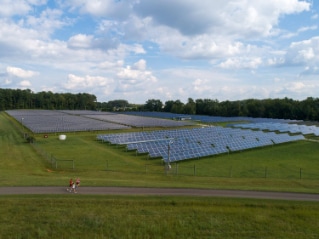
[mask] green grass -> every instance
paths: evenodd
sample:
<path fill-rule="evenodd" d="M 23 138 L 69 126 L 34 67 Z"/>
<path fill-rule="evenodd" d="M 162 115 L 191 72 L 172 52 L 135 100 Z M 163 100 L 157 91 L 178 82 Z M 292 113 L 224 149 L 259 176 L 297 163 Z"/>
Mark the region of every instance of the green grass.
<path fill-rule="evenodd" d="M 23 139 L 20 125 L 2 112 L 0 116 L 0 186 L 30 186 L 34 185 L 66 186 L 70 177 L 80 177 L 83 186 L 125 186 L 236 189 L 319 193 L 319 165 L 317 159 L 319 152 L 318 142 L 303 141 L 241 152 L 196 160 L 187 161 L 172 165 L 172 169 L 167 175 L 160 159 L 150 160 L 144 155 L 136 156 L 134 152 L 127 152 L 121 147 L 104 144 L 95 140 L 96 133 L 68 133 L 66 141 L 58 141 L 58 135 L 50 134 L 48 139 L 36 134 L 36 147 L 33 147 Z M 240 239 L 255 238 L 306 238 L 319 238 L 319 204 L 315 202 L 307 202 L 251 199 L 236 199 L 201 197 L 191 197 L 101 196 L 89 196 L 77 194 L 67 195 L 34 195 L 0 196 L 0 238 L 191 238 L 236 238 Z M 51 162 L 51 158 L 62 160 L 74 160 L 75 169 L 72 169 L 72 163 L 58 160 L 58 169 Z"/>
<path fill-rule="evenodd" d="M 5 197 L 0 198 L 1 207 L 0 238 L 130 238 L 214 238 L 218 239 L 237 238 L 293 238 L 297 239 L 306 238 L 319 238 L 319 204 L 308 202 L 294 202 L 263 200 L 233 199 L 183 197 L 101 196 L 86 196 L 70 195 L 69 197 L 59 196 L 25 196 L 21 198 L 17 196 Z"/>
<path fill-rule="evenodd" d="M 316 160 L 319 152 L 318 142 L 302 141 L 223 155 L 191 160 L 172 164 L 172 169 L 166 174 L 161 159 L 150 159 L 145 155 L 138 155 L 134 152 L 127 152 L 125 148 L 96 141 L 97 132 L 77 133 L 67 133 L 67 139 L 63 141 L 58 140 L 58 135 L 50 134 L 48 138 L 44 138 L 43 135 L 36 135 L 36 143 L 34 148 L 23 139 L 20 125 L 5 114 L 0 113 L 0 143 L 1 147 L 0 158 L 0 185 L 4 186 L 45 185 L 63 186 L 67 184 L 70 177 L 81 177 L 83 186 L 131 186 L 154 187 L 182 187 L 228 189 L 240 189 L 305 192 L 319 193 L 319 165 Z M 72 169 L 73 163 L 69 161 L 57 161 L 57 169 L 55 163 L 51 164 L 51 158 L 62 160 L 73 160 L 76 169 Z"/>

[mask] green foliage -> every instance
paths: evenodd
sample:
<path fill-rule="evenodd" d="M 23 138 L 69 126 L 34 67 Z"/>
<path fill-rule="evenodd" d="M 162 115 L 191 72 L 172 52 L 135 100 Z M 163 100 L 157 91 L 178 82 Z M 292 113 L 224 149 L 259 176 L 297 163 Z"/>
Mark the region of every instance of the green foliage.
<path fill-rule="evenodd" d="M 46 92 L 42 91 L 42 92 L 35 93 L 28 89 L 24 90 L 16 89 L 0 89 L 0 110 L 17 109 L 67 109 L 96 110 L 96 96 L 91 94 L 83 93 L 74 94 L 68 93 L 53 93 L 50 91 Z"/>
<path fill-rule="evenodd" d="M 35 143 L 36 139 L 33 135 L 25 135 L 26 139 L 28 143 Z"/>
<path fill-rule="evenodd" d="M 158 111 L 158 112 L 162 111 L 163 105 L 163 103 L 158 99 L 151 99 L 149 100 L 145 103 L 144 108 L 145 111 L 149 111 L 153 112 L 154 111 Z"/>
<path fill-rule="evenodd" d="M 98 103 L 98 109 L 102 109 L 104 111 L 123 111 L 127 109 L 125 108 L 129 108 L 130 110 L 130 106 L 127 100 L 113 100 L 111 101 L 102 103 Z"/>
<path fill-rule="evenodd" d="M 165 112 L 178 113 L 190 114 L 231 117 L 241 116 L 267 118 L 290 119 L 318 121 L 319 119 L 319 98 L 314 98 L 310 97 L 305 100 L 299 101 L 286 98 L 282 99 L 265 99 L 261 100 L 255 99 L 250 99 L 234 101 L 228 101 L 219 102 L 218 100 L 204 99 L 198 99 L 194 101 L 193 99 L 189 98 L 187 103 L 185 104 L 178 100 L 174 101 L 170 100 L 166 102 L 163 108 Z"/>

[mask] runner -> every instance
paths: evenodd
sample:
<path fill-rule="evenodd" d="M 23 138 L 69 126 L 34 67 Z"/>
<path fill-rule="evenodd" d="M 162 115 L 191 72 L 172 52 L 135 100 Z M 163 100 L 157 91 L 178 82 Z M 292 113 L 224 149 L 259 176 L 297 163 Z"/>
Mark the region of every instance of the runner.
<path fill-rule="evenodd" d="M 72 192 L 74 185 L 74 184 L 72 177 L 69 181 L 69 188 L 67 188 L 68 193 L 69 192 Z"/>
<path fill-rule="evenodd" d="M 76 193 L 77 188 L 80 186 L 80 178 L 77 178 L 75 184 L 75 188 L 74 192 Z"/>
<path fill-rule="evenodd" d="M 71 193 L 73 189 L 74 194 L 75 192 L 76 194 L 76 186 L 74 182 L 73 181 L 72 188 L 72 190 L 70 191 Z"/>

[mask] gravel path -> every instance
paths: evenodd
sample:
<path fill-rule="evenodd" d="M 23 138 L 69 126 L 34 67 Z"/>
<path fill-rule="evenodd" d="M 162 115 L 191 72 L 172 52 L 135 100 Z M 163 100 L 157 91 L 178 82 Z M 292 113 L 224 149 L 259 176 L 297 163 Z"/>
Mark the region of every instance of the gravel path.
<path fill-rule="evenodd" d="M 165 188 L 144 188 L 122 187 L 83 187 L 81 186 L 78 190 L 77 194 L 84 195 L 143 195 L 166 196 L 198 196 L 215 197 L 238 198 L 272 199 L 286 200 L 305 201 L 319 201 L 319 194 L 292 193 L 284 192 L 276 192 L 254 191 L 228 190 L 195 189 Z M 41 194 L 45 195 L 50 194 L 70 194 L 66 189 L 66 187 L 0 187 L 0 195 L 24 195 Z"/>

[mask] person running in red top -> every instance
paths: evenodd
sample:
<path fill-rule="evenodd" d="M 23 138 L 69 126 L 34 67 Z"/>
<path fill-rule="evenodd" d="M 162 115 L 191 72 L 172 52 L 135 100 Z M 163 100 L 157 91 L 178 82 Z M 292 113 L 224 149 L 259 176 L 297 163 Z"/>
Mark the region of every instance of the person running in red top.
<path fill-rule="evenodd" d="M 69 181 L 69 189 L 68 187 L 67 191 L 72 192 L 74 183 L 72 177 Z"/>

